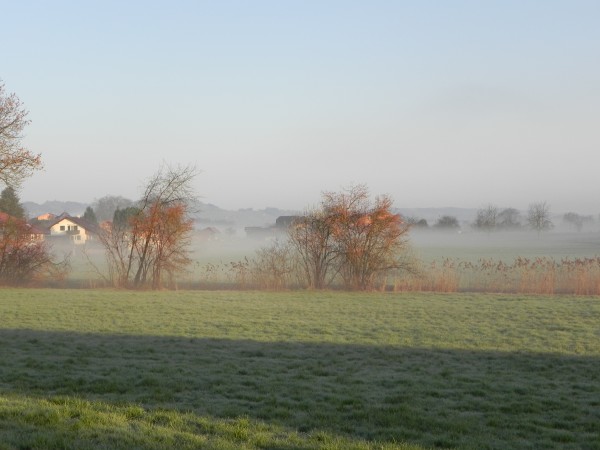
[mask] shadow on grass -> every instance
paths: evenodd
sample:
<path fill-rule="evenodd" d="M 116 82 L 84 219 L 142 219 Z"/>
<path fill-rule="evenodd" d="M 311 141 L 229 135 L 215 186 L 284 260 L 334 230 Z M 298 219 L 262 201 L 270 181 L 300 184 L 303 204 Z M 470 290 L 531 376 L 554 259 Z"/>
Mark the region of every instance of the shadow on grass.
<path fill-rule="evenodd" d="M 148 409 L 170 409 L 221 418 L 243 417 L 307 433 L 322 431 L 353 438 L 383 442 L 407 442 L 432 447 L 493 448 L 600 448 L 600 358 L 538 354 L 504 353 L 391 347 L 204 339 L 173 337 L 90 334 L 18 330 L 0 330 L 0 393 L 40 397 L 67 396 L 122 405 L 138 405 Z"/>

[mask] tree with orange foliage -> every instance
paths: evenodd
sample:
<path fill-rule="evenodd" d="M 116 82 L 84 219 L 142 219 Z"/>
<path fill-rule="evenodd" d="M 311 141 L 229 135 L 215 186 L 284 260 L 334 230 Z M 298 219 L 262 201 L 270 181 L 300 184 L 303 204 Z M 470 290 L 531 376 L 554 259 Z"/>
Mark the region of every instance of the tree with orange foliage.
<path fill-rule="evenodd" d="M 190 244 L 193 221 L 187 217 L 187 207 L 181 203 L 169 205 L 157 201 L 151 204 L 149 208 L 142 210 L 136 215 L 132 217 L 131 226 L 131 234 L 135 243 L 132 249 L 137 265 L 133 282 L 133 287 L 141 287 L 149 284 L 154 289 L 161 288 L 166 275 L 169 282 L 173 284 L 175 274 L 182 272 L 190 264 L 191 260 L 188 256 L 188 248 Z"/>
<path fill-rule="evenodd" d="M 3 213 L 0 217 L 0 283 L 10 285 L 23 285 L 38 281 L 50 279 L 54 280 L 64 277 L 69 268 L 68 259 L 58 263 L 53 261 L 47 244 L 42 240 L 36 240 L 32 226 L 22 219 L 13 217 Z"/>
<path fill-rule="evenodd" d="M 335 253 L 338 257 L 339 272 L 347 288 L 363 290 L 372 288 L 376 276 L 394 269 L 412 269 L 402 257 L 407 245 L 409 225 L 404 223 L 400 215 L 392 213 L 393 202 L 388 195 L 378 196 L 371 202 L 367 186 L 357 185 L 337 193 L 329 192 L 324 194 L 323 209 L 335 225 L 333 232 Z"/>
<path fill-rule="evenodd" d="M 0 81 L 0 181 L 9 186 L 18 187 L 23 179 L 31 175 L 34 171 L 42 169 L 41 155 L 33 153 L 21 146 L 22 134 L 25 127 L 30 122 L 27 118 L 28 112 L 21 103 L 19 99 L 14 93 L 10 94 L 6 93 L 4 84 Z"/>
<path fill-rule="evenodd" d="M 198 172 L 191 166 L 173 168 L 164 165 L 148 182 L 141 199 L 135 208 L 128 208 L 127 217 L 114 220 L 112 228 L 101 233 L 100 241 L 105 248 L 109 271 L 107 277 L 116 287 L 137 288 L 149 287 L 153 289 L 161 288 L 165 281 L 174 282 L 176 274 L 181 273 L 190 264 L 189 251 L 193 223 L 189 215 L 189 209 L 195 198 L 190 184 Z"/>
<path fill-rule="evenodd" d="M 340 275 L 346 288 L 363 290 L 372 288 L 377 275 L 398 269 L 412 270 L 412 266 L 404 260 L 403 256 L 407 247 L 407 237 L 409 225 L 403 222 L 400 215 L 392 213 L 392 199 L 387 196 L 379 196 L 372 203 L 367 186 L 357 185 L 339 192 L 324 192 L 320 208 L 307 213 L 296 221 L 289 231 L 290 241 L 297 252 L 305 277 L 310 288 L 324 288 Z"/>

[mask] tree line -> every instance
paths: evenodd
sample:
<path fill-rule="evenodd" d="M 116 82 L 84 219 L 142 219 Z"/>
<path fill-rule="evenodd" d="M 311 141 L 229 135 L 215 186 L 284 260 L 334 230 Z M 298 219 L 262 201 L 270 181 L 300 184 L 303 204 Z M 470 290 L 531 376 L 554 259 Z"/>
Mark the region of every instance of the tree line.
<path fill-rule="evenodd" d="M 495 205 L 490 204 L 477 210 L 474 221 L 469 225 L 473 230 L 486 232 L 503 231 L 522 231 L 531 230 L 539 233 L 551 230 L 555 227 L 550 207 L 546 201 L 538 201 L 530 204 L 524 215 L 516 208 L 500 208 Z M 410 216 L 407 220 L 415 229 L 424 229 L 431 228 L 441 230 L 457 230 L 462 227 L 459 221 L 455 216 L 443 215 L 430 227 L 426 220 Z M 594 223 L 594 218 L 590 215 L 583 215 L 573 212 L 569 212 L 562 215 L 562 222 L 578 231 L 582 231 L 584 226 Z"/>

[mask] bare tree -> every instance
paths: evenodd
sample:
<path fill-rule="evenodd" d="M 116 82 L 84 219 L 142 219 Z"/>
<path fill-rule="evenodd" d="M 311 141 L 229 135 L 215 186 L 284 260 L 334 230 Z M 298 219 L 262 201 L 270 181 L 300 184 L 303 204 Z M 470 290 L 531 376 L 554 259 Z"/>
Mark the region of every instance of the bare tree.
<path fill-rule="evenodd" d="M 14 93 L 8 94 L 5 90 L 4 84 L 0 80 L 0 181 L 9 186 L 18 187 L 23 179 L 31 175 L 34 171 L 42 168 L 41 155 L 32 153 L 23 147 L 21 143 L 23 136 L 23 130 L 30 122 L 27 118 L 28 112 Z"/>
<path fill-rule="evenodd" d="M 252 259 L 250 268 L 255 285 L 262 289 L 282 289 L 289 286 L 294 269 L 294 265 L 295 261 L 291 253 L 292 249 L 289 242 L 283 242 L 276 239 L 271 245 L 258 249 L 256 253 L 256 257 Z"/>
<path fill-rule="evenodd" d="M 474 225 L 475 228 L 482 231 L 490 232 L 495 230 L 497 226 L 498 218 L 498 208 L 494 205 L 491 204 L 486 207 L 479 209 L 477 212 L 476 219 Z"/>
<path fill-rule="evenodd" d="M 177 167 L 163 166 L 148 181 L 141 199 L 135 208 L 128 208 L 122 212 L 117 210 L 112 228 L 103 232 L 100 240 L 105 249 L 109 268 L 108 277 L 115 286 L 139 288 L 146 286 L 156 289 L 161 287 L 165 279 L 173 283 L 176 274 L 182 272 L 191 261 L 189 257 L 189 247 L 193 223 L 189 215 L 189 207 L 195 199 L 191 183 L 197 174 L 194 166 Z"/>
<path fill-rule="evenodd" d="M 529 204 L 527 216 L 527 221 L 531 229 L 532 229 L 538 232 L 538 234 L 544 231 L 550 230 L 553 226 L 550 216 L 550 208 L 546 201 Z"/>
<path fill-rule="evenodd" d="M 112 226 L 108 229 L 100 229 L 98 237 L 99 242 L 105 251 L 105 256 L 107 264 L 107 273 L 104 274 L 89 257 L 88 260 L 94 267 L 98 273 L 108 282 L 115 287 L 122 288 L 129 287 L 129 275 L 133 261 L 130 258 L 131 241 L 130 236 L 130 228 L 128 221 L 113 221 Z"/>
<path fill-rule="evenodd" d="M 296 220 L 288 230 L 289 239 L 292 246 L 298 254 L 301 268 L 309 288 L 316 289 L 325 288 L 333 279 L 337 272 L 334 264 L 338 256 L 335 250 L 333 232 L 334 218 L 322 210 L 317 209 L 307 212 Z"/>

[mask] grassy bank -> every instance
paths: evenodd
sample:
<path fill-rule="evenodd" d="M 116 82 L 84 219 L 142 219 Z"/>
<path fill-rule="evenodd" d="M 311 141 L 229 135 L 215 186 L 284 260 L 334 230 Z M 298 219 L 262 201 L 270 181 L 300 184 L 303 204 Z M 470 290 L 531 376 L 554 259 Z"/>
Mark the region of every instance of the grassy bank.
<path fill-rule="evenodd" d="M 1 290 L 0 295 L 0 436 L 0 448 L 187 448 L 542 448 L 600 448 L 600 301 L 596 298 L 458 294 L 414 294 L 214 292 L 132 292 L 44 290 Z"/>

